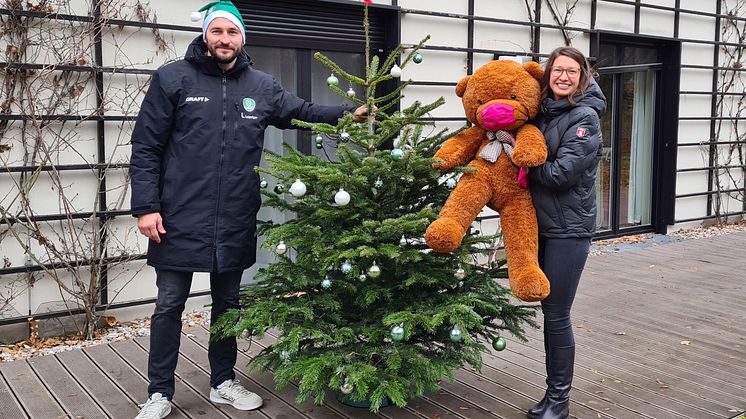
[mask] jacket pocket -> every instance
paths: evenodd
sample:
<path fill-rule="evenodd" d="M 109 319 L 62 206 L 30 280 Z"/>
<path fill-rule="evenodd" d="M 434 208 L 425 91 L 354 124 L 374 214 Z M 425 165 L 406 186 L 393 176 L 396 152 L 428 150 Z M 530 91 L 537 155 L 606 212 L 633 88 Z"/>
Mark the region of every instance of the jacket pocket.
<path fill-rule="evenodd" d="M 560 225 L 563 229 L 567 229 L 567 225 L 564 214 L 563 209 L 560 204 L 557 196 L 553 194 L 552 197 Z"/>

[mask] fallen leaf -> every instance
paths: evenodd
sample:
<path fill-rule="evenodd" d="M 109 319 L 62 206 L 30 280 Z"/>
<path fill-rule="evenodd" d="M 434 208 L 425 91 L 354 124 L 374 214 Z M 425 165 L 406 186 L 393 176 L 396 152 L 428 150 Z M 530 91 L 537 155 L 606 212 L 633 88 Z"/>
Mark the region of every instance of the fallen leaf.
<path fill-rule="evenodd" d="M 118 322 L 115 316 L 104 316 L 106 324 L 110 327 L 114 327 Z"/>

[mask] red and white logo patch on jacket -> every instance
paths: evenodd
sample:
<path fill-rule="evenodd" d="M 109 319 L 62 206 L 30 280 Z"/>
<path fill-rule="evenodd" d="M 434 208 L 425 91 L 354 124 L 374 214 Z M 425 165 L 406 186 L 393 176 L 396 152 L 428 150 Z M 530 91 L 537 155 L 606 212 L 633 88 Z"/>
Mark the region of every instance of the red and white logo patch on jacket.
<path fill-rule="evenodd" d="M 580 127 L 578 129 L 577 127 L 576 136 L 578 137 L 585 138 L 587 133 L 587 132 L 586 128 Z"/>

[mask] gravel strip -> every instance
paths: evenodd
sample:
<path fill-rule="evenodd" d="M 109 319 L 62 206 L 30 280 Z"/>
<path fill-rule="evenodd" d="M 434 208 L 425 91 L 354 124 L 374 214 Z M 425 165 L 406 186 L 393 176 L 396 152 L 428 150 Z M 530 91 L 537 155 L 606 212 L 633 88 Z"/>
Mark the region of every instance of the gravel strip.
<path fill-rule="evenodd" d="M 676 231 L 666 235 L 651 233 L 633 235 L 610 239 L 594 241 L 591 246 L 590 255 L 597 255 L 620 252 L 630 250 L 643 248 L 694 239 L 709 238 L 727 234 L 746 231 L 746 221 L 741 221 L 737 223 L 722 225 L 702 226 Z"/>

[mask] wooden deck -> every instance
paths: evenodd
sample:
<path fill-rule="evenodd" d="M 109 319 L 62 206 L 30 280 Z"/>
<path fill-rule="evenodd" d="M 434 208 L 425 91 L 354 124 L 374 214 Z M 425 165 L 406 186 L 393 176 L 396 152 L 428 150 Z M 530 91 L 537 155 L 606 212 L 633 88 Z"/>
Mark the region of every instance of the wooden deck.
<path fill-rule="evenodd" d="M 578 354 L 571 412 L 577 418 L 728 418 L 746 410 L 746 259 L 743 255 L 746 244 L 746 232 L 709 239 L 698 239 L 591 257 L 579 290 L 574 311 Z M 383 408 L 378 415 L 341 405 L 329 394 L 325 406 L 295 405 L 296 388 L 275 391 L 272 375 L 238 374 L 242 382 L 266 400 L 261 410 L 246 413 L 211 404 L 206 397 L 209 383 L 205 328 L 194 328 L 183 333 L 173 413 L 168 418 L 373 418 L 525 418 L 524 411 L 543 395 L 543 345 L 538 330 L 529 330 L 531 339 L 526 345 L 510 338 L 506 351 L 485 354 L 483 371 L 459 370 L 456 383 L 444 382 L 441 392 L 411 401 L 405 409 Z M 0 364 L 0 417 L 5 419 L 28 418 L 133 418 L 137 412 L 136 404 L 145 398 L 148 339 L 136 339 L 50 356 Z M 239 355 L 239 365 L 244 365 L 264 340 Z"/>

